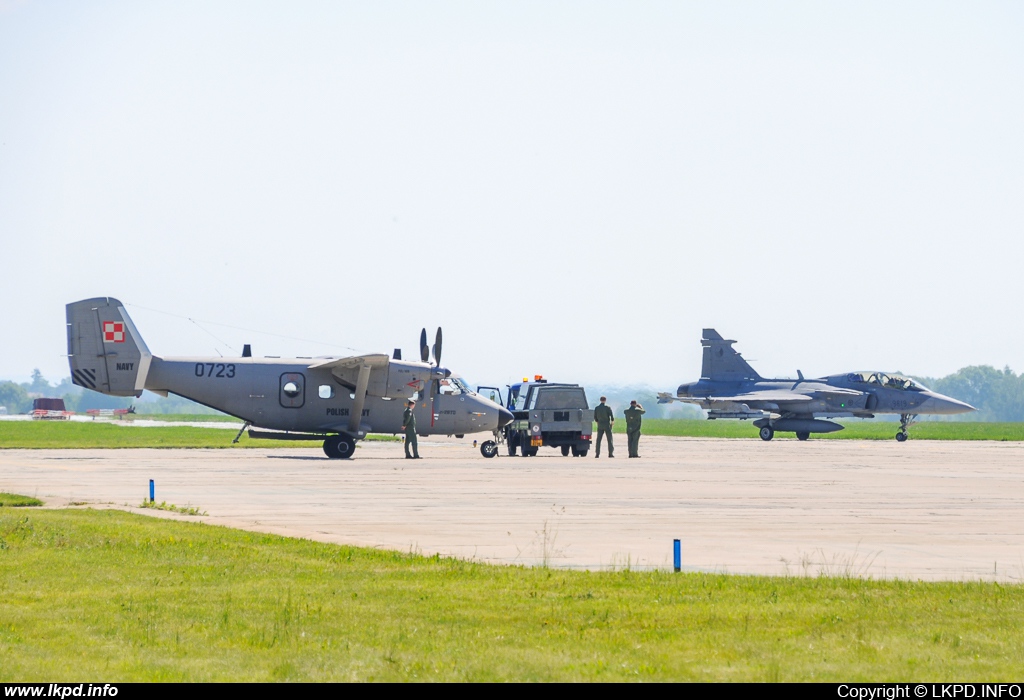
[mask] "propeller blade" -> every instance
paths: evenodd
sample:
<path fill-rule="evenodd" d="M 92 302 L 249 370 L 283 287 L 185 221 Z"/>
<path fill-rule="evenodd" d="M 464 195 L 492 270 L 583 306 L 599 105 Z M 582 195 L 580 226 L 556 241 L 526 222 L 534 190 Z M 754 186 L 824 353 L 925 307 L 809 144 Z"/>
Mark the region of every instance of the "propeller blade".
<path fill-rule="evenodd" d="M 441 362 L 442 340 L 442 332 L 441 327 L 438 327 L 434 344 L 433 349 L 434 361 L 439 367 Z"/>
<path fill-rule="evenodd" d="M 420 354 L 422 362 L 427 362 L 429 358 L 429 350 L 427 344 L 427 337 L 425 328 L 421 329 L 420 344 Z"/>

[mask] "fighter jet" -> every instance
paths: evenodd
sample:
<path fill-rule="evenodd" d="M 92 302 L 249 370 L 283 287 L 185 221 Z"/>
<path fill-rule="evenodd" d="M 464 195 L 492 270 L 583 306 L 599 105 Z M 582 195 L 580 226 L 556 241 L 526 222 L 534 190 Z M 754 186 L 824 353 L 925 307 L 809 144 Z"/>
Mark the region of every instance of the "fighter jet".
<path fill-rule="evenodd" d="M 441 366 L 442 334 L 438 328 L 431 364 L 425 329 L 420 333 L 420 362 L 401 361 L 401 352 L 344 357 L 253 358 L 247 345 L 242 357 L 162 357 L 152 355 L 120 301 L 102 296 L 66 305 L 69 361 L 74 384 L 109 395 L 139 397 L 144 389 L 166 396 L 170 392 L 244 420 L 236 441 L 247 428 L 253 438 L 322 440 L 325 454 L 331 458 L 351 458 L 358 440 L 370 433 L 400 433 L 406 400 L 414 399 L 418 433 L 422 435 L 462 435 L 484 431 L 496 432 L 514 417 L 510 411 L 472 391 L 461 378 Z M 488 440 L 480 448 L 486 458 L 497 454 L 496 441 Z"/>
<path fill-rule="evenodd" d="M 798 440 L 807 440 L 811 433 L 828 433 L 842 430 L 844 425 L 823 419 L 850 417 L 869 418 L 885 413 L 900 415 L 900 427 L 895 437 L 900 443 L 907 439 L 907 430 L 919 415 L 939 415 L 956 414 L 977 410 L 968 404 L 932 391 L 915 380 L 895 373 L 862 371 L 806 380 L 798 370 L 798 379 L 764 379 L 731 346 L 737 341 L 724 339 L 715 329 L 704 329 L 702 338 L 703 354 L 701 377 L 697 382 L 679 385 L 675 397 L 668 392 L 658 393 L 659 403 L 678 401 L 698 405 L 707 410 L 708 419 L 752 419 L 761 439 L 769 442 L 777 432 L 795 432 Z"/>

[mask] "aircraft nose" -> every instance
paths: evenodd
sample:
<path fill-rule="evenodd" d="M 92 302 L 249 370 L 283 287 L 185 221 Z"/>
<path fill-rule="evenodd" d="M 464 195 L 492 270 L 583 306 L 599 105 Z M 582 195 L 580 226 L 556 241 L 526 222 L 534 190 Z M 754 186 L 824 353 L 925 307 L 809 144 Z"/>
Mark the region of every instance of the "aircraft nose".
<path fill-rule="evenodd" d="M 512 412 L 502 407 L 499 407 L 498 419 L 498 423 L 497 428 L 500 429 L 513 420 L 514 417 Z"/>
<path fill-rule="evenodd" d="M 944 414 L 954 414 L 965 413 L 977 410 L 976 408 L 964 402 L 942 395 L 934 394 L 929 396 L 920 409 L 922 413 Z"/>

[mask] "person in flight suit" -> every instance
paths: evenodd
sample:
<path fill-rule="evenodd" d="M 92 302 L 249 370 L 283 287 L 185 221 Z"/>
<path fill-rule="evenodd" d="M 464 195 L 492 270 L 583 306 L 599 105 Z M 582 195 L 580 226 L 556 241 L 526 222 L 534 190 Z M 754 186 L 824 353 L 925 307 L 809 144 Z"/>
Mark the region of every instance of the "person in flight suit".
<path fill-rule="evenodd" d="M 612 434 L 612 426 L 614 422 L 613 410 L 606 403 L 606 397 L 601 395 L 599 404 L 594 411 L 594 418 L 598 427 L 598 431 L 595 454 L 595 458 L 599 457 L 601 448 L 602 436 L 607 437 L 608 453 L 609 458 L 614 458 L 614 452 Z"/>
<path fill-rule="evenodd" d="M 634 458 L 639 457 L 638 450 L 639 439 L 641 432 L 642 416 L 645 412 L 642 405 L 638 404 L 636 400 L 632 400 L 629 408 L 624 411 L 625 415 L 629 457 Z"/>
<path fill-rule="evenodd" d="M 405 457 L 408 459 L 419 459 L 416 426 L 416 421 L 414 413 L 415 402 L 410 400 L 403 414 L 403 421 L 402 425 L 405 435 Z M 410 454 L 410 445 L 412 449 L 412 454 Z"/>

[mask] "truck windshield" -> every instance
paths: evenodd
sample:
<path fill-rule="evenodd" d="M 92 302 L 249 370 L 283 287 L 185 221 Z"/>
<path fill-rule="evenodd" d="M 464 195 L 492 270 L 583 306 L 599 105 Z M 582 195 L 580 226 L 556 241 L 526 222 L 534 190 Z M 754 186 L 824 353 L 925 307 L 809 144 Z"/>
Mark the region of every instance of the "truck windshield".
<path fill-rule="evenodd" d="M 546 387 L 535 390 L 530 409 L 584 409 L 588 408 L 584 390 L 580 388 L 556 387 Z"/>

